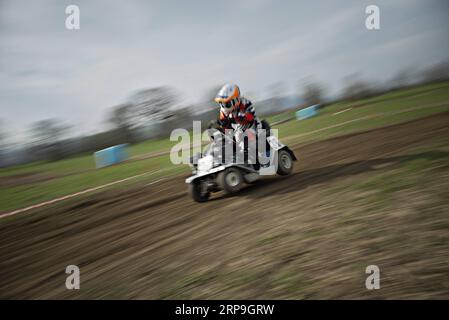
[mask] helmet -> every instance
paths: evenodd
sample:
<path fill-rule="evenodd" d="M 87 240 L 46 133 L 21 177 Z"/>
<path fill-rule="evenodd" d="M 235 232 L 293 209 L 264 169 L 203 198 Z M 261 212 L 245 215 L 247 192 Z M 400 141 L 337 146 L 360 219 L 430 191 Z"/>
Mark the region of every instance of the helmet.
<path fill-rule="evenodd" d="M 220 90 L 217 95 L 215 99 L 214 99 L 226 113 L 228 113 L 239 103 L 240 95 L 240 90 L 238 86 L 234 84 L 225 84 Z"/>

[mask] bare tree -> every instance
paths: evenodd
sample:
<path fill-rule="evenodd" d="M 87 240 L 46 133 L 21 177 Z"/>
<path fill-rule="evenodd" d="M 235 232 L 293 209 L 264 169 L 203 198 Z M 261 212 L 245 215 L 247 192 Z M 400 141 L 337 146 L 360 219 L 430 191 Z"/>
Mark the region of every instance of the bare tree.
<path fill-rule="evenodd" d="M 137 124 L 144 125 L 145 123 L 150 121 L 155 122 L 163 121 L 166 116 L 170 113 L 170 109 L 174 107 L 178 100 L 178 97 L 176 93 L 172 88 L 165 86 L 157 87 L 141 90 L 134 94 L 131 98 L 131 103 L 134 107 L 136 112 L 136 119 L 134 119 Z"/>
<path fill-rule="evenodd" d="M 116 128 L 131 127 L 132 125 L 132 119 L 133 115 L 132 112 L 133 106 L 130 104 L 122 104 L 113 107 L 109 115 L 108 121 Z"/>
<path fill-rule="evenodd" d="M 436 64 L 428 68 L 423 72 L 422 79 L 423 82 L 434 82 L 448 80 L 449 78 L 449 60 L 448 60 Z"/>
<path fill-rule="evenodd" d="M 313 105 L 322 103 L 323 99 L 323 94 L 324 90 L 323 86 L 318 83 L 314 82 L 306 82 L 304 85 L 303 90 L 302 97 L 307 105 Z"/>
<path fill-rule="evenodd" d="M 4 122 L 5 123 L 3 119 L 0 119 L 0 148 L 3 147 L 5 140 L 6 135 L 5 130 L 5 126 Z"/>
<path fill-rule="evenodd" d="M 409 68 L 400 71 L 392 78 L 390 88 L 395 89 L 405 87 L 410 85 L 413 83 L 415 76 L 414 71 Z"/>
<path fill-rule="evenodd" d="M 62 140 L 64 136 L 68 131 L 69 127 L 65 125 L 62 125 L 60 121 L 56 119 L 47 119 L 45 120 L 37 121 L 31 125 L 31 132 L 33 136 L 36 143 L 53 143 Z"/>
<path fill-rule="evenodd" d="M 4 150 L 6 146 L 6 141 L 5 143 L 6 137 L 4 121 L 3 119 L 0 119 L 0 167 L 4 166 L 3 165 L 4 157 Z"/>
<path fill-rule="evenodd" d="M 117 132 L 121 139 L 131 143 L 135 142 L 134 139 L 133 132 L 134 120 L 136 116 L 135 112 L 135 108 L 131 103 L 126 103 L 113 107 L 109 114 L 108 121 L 114 128 Z"/>
<path fill-rule="evenodd" d="M 32 149 L 35 153 L 38 158 L 43 158 L 49 160 L 57 160 L 63 157 L 64 153 L 63 147 L 61 143 L 68 131 L 70 127 L 62 124 L 59 120 L 55 119 L 48 119 L 44 120 L 38 121 L 32 124 L 30 130 L 32 137 Z"/>
<path fill-rule="evenodd" d="M 362 80 L 359 74 L 353 74 L 345 77 L 345 81 L 346 85 L 342 95 L 343 99 L 352 100 L 362 99 L 371 96 L 373 93 L 373 89 L 366 81 Z"/>

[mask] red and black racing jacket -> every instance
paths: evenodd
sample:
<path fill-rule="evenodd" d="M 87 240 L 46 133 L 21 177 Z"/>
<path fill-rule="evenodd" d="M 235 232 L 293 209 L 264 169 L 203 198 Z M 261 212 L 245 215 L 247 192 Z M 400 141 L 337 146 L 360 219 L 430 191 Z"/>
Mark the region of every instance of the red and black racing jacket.
<path fill-rule="evenodd" d="M 232 125 L 235 124 L 244 131 L 249 128 L 255 124 L 255 110 L 250 101 L 242 97 L 238 106 L 231 112 L 227 116 L 221 109 L 218 122 L 224 129 L 233 129 Z"/>

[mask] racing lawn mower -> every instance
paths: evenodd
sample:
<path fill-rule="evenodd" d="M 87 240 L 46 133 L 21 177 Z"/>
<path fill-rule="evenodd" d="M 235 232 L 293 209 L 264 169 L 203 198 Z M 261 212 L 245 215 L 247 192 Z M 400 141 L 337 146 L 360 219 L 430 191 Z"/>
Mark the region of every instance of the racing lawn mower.
<path fill-rule="evenodd" d="M 244 149 L 243 141 L 237 144 L 234 133 L 231 137 L 217 128 L 209 128 L 208 132 L 212 142 L 207 146 L 203 153 L 199 153 L 190 159 L 190 165 L 192 169 L 192 175 L 184 181 L 188 184 L 188 192 L 195 202 L 204 202 L 208 200 L 212 192 L 217 192 L 222 190 L 226 193 L 230 194 L 238 192 L 245 184 L 251 184 L 265 175 L 289 175 L 293 169 L 293 162 L 297 160 L 292 150 L 278 140 L 276 136 L 272 135 L 267 122 L 263 120 L 262 127 L 268 128 L 266 136 L 265 135 L 267 149 L 265 165 L 253 164 L 237 161 L 235 155 L 231 158 L 224 156 L 226 148 L 239 148 Z"/>

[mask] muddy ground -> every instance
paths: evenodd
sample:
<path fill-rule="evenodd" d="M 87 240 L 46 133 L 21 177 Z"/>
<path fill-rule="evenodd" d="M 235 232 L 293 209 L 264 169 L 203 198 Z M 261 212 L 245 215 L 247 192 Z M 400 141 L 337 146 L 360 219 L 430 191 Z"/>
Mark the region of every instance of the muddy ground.
<path fill-rule="evenodd" d="M 227 197 L 217 193 L 207 204 L 194 203 L 187 195 L 183 176 L 174 177 L 151 184 L 120 190 L 107 191 L 53 206 L 3 219 L 0 223 L 0 298 L 99 298 L 169 299 L 176 298 L 273 299 L 449 298 L 449 216 L 448 177 L 434 171 L 428 173 L 436 187 L 408 186 L 396 190 L 388 199 L 372 197 L 372 191 L 350 187 L 400 166 L 407 159 L 449 159 L 449 150 L 426 150 L 436 141 L 449 137 L 449 112 L 403 124 L 327 140 L 293 148 L 299 159 L 293 175 L 286 177 L 270 177 L 244 189 L 239 196 Z M 365 287 L 365 267 L 372 264 L 378 265 L 381 272 L 381 289 L 369 291 Z M 69 291 L 65 287 L 67 265 L 78 265 L 81 271 L 81 290 Z"/>

